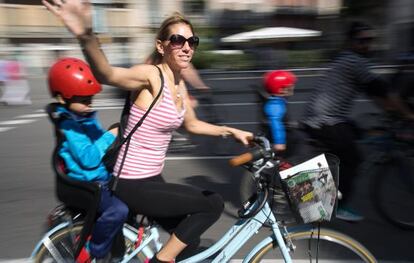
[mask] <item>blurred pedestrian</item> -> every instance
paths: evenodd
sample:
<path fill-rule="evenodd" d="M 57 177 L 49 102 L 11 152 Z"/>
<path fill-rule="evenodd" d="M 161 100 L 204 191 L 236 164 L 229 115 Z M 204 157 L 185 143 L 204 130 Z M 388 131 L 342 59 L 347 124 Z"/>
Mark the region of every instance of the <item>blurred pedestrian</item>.
<path fill-rule="evenodd" d="M 26 78 L 26 73 L 23 64 L 16 60 L 4 60 L 0 65 L 0 79 L 3 83 L 3 88 L 2 93 L 0 98 L 0 102 L 9 105 L 31 105 L 30 92 L 30 88 L 28 80 Z"/>
<path fill-rule="evenodd" d="M 319 80 L 305 111 L 305 115 L 302 122 L 310 135 L 324 144 L 330 151 L 338 156 L 341 161 L 339 181 L 339 189 L 343 195 L 339 203 L 337 214 L 338 218 L 351 221 L 359 221 L 363 219 L 362 215 L 354 210 L 350 204 L 352 193 L 355 188 L 354 184 L 361 158 L 356 145 L 357 134 L 353 120 L 349 119 L 354 101 L 360 92 L 367 93 L 382 109 L 401 111 L 407 118 L 413 118 L 412 113 L 404 110 L 396 99 L 390 95 L 388 82 L 379 75 L 373 73 L 370 68 L 370 64 L 367 58 L 374 35 L 373 29 L 367 24 L 360 22 L 354 22 L 350 25 L 347 35 L 347 42 L 346 49 L 339 54 L 329 65 L 329 70 Z"/>

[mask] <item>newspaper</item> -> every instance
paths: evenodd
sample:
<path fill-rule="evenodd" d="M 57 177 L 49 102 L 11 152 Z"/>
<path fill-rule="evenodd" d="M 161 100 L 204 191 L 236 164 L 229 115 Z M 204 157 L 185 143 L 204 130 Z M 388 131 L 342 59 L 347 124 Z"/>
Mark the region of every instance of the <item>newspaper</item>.
<path fill-rule="evenodd" d="M 297 210 L 304 223 L 319 221 L 323 220 L 328 221 L 331 219 L 337 194 L 335 183 L 327 162 L 325 155 L 321 154 L 305 162 L 280 172 L 280 175 L 286 187 L 286 190 L 291 203 Z"/>

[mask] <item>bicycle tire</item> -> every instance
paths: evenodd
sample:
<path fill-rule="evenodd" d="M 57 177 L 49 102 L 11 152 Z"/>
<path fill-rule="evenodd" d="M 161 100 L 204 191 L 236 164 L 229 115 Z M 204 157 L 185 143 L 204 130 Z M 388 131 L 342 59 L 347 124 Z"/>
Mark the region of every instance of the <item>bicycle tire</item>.
<path fill-rule="evenodd" d="M 374 182 L 373 193 L 373 201 L 379 213 L 390 223 L 403 229 L 410 230 L 414 230 L 414 165 L 406 158 L 403 157 L 399 158 L 394 158 L 383 166 L 380 166 L 381 170 L 378 169 L 376 176 L 378 176 Z"/>
<path fill-rule="evenodd" d="M 63 258 L 61 259 L 56 259 L 44 244 L 41 246 L 35 256 L 33 262 L 36 263 L 66 263 L 71 263 L 75 262 L 74 257 L 75 244 L 72 240 L 72 236 L 75 237 L 79 236 L 82 229 L 82 224 L 80 223 L 70 227 L 66 227 L 62 229 L 51 235 L 50 239 L 50 243 L 53 244 Z M 125 237 L 126 252 L 124 253 L 128 254 L 134 250 L 134 241 L 128 239 Z M 134 258 L 133 262 L 144 262 L 146 257 L 141 253 L 140 253 Z"/>
<path fill-rule="evenodd" d="M 310 230 L 296 231 L 288 233 L 288 236 L 296 247 L 295 251 L 290 254 L 293 261 L 302 259 L 303 260 L 315 260 L 317 254 L 317 258 L 322 262 L 335 262 L 338 258 L 338 257 L 357 262 L 362 262 L 373 263 L 377 262 L 374 256 L 361 243 L 346 235 L 333 230 L 321 228 L 319 236 L 320 240 L 318 241 L 318 230 Z M 273 260 L 278 259 L 284 260 L 281 254 L 276 240 L 269 240 L 252 258 L 249 263 L 267 262 L 269 258 Z M 317 245 L 319 241 L 319 249 L 318 254 L 316 253 Z M 311 245 L 312 251 L 309 250 L 309 243 Z"/>

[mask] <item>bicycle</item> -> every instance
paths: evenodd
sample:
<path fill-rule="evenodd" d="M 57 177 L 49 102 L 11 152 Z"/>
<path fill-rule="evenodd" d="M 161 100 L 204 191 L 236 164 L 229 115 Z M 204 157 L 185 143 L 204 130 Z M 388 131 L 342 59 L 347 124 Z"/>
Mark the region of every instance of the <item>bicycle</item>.
<path fill-rule="evenodd" d="M 405 122 L 399 120 L 392 116 L 387 116 L 384 118 L 380 118 L 380 127 L 376 127 L 368 129 L 364 132 L 366 136 L 361 140 L 361 144 L 367 146 L 369 154 L 361 166 L 361 174 L 372 175 L 373 185 L 371 194 L 373 203 L 378 212 L 390 223 L 404 229 L 414 230 L 414 213 L 410 213 L 414 210 L 414 175 L 413 126 L 409 127 Z M 372 114 L 370 118 L 377 118 L 376 114 Z"/>
<path fill-rule="evenodd" d="M 248 163 L 257 168 L 252 169 L 257 186 L 255 194 L 245 203 L 239 211 L 239 220 L 211 247 L 188 258 L 181 261 L 183 263 L 206 262 L 228 262 L 243 245 L 261 229 L 270 229 L 270 234 L 257 244 L 244 257 L 243 262 L 256 263 L 268 258 L 279 258 L 287 262 L 306 257 L 310 261 L 315 258 L 331 261 L 337 256 L 360 262 L 377 262 L 373 255 L 360 243 L 347 235 L 311 224 L 288 227 L 284 220 L 280 219 L 277 212 L 278 206 L 273 206 L 277 201 L 278 196 L 274 194 L 274 182 L 277 177 L 278 173 L 268 173 L 262 172 L 271 169 L 277 169 L 279 164 L 271 148 L 269 141 L 264 137 L 255 137 L 256 147 L 251 151 L 229 160 L 234 167 Z M 46 233 L 36 246 L 31 255 L 33 262 L 73 262 L 77 238 L 82 225 L 81 215 L 72 216 L 63 209 L 58 217 L 64 220 Z M 123 228 L 126 247 L 125 254 L 121 262 L 143 262 L 145 258 L 151 258 L 161 247 L 159 226 L 152 222 L 146 225 L 128 221 Z"/>
<path fill-rule="evenodd" d="M 288 136 L 288 146 L 283 158 L 280 158 L 281 164 L 280 170 L 290 167 L 294 163 L 300 163 L 300 162 L 323 153 L 329 152 L 328 148 L 321 142 L 310 137 L 302 124 L 296 121 L 291 121 L 286 123 L 286 128 Z M 253 168 L 250 165 L 241 178 L 239 189 L 239 197 L 241 202 L 243 202 L 249 198 L 255 191 L 255 181 L 249 168 Z M 259 129 L 261 130 L 265 137 L 269 137 L 270 135 L 268 124 L 265 120 L 261 120 Z"/>

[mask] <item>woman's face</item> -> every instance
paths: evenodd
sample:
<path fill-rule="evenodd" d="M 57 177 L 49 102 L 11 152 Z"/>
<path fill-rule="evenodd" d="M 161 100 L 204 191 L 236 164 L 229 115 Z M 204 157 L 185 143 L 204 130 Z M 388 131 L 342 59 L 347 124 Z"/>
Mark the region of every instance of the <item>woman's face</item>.
<path fill-rule="evenodd" d="M 198 38 L 195 36 L 193 34 L 190 27 L 185 24 L 181 23 L 179 24 L 175 24 L 169 27 L 170 34 L 166 40 L 162 41 L 162 43 L 164 54 L 164 59 L 169 65 L 172 69 L 180 70 L 188 67 L 198 43 Z"/>

